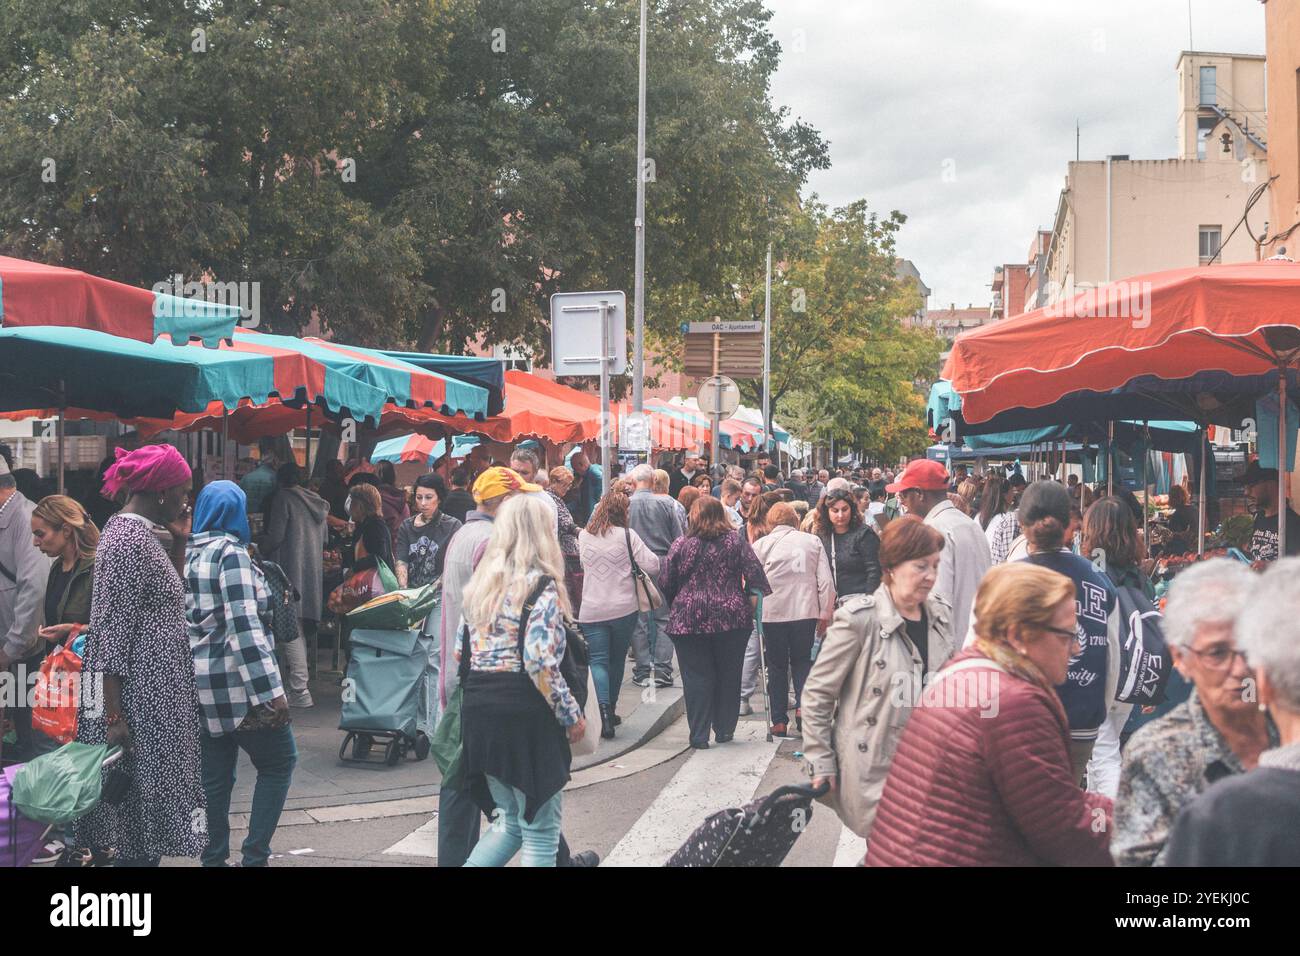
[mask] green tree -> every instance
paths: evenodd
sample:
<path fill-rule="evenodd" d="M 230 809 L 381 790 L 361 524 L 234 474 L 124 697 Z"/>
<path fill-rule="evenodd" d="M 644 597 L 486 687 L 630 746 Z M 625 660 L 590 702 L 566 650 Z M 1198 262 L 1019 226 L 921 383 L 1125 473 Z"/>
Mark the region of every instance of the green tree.
<path fill-rule="evenodd" d="M 554 290 L 632 286 L 638 0 L 135 0 L 0 0 L 0 82 L 16 93 L 0 104 L 0 249 L 147 285 L 170 276 L 258 281 L 267 326 L 297 332 L 314 319 L 344 340 L 460 351 L 467 341 L 526 342 L 545 354 L 547 299 Z M 684 288 L 717 298 L 768 240 L 770 207 L 793 203 L 810 170 L 828 165 L 826 146 L 815 131 L 771 103 L 768 86 L 781 55 L 760 0 L 659 0 L 651 5 L 647 139 L 655 177 L 648 185 L 648 317 L 661 333 L 679 321 L 668 307 Z"/>

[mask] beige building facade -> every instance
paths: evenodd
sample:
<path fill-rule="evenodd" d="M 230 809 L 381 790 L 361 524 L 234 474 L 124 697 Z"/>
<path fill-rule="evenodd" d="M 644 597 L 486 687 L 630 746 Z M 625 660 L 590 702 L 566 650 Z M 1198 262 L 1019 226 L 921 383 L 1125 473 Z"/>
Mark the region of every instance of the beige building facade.
<path fill-rule="evenodd" d="M 1267 136 L 1269 147 L 1269 174 L 1277 177 L 1270 185 L 1269 239 L 1264 248 L 1265 256 L 1279 254 L 1284 247 L 1291 258 L 1299 258 L 1300 246 L 1300 0 L 1265 0 L 1265 18 L 1269 103 Z"/>
<path fill-rule="evenodd" d="M 1268 178 L 1268 156 L 1262 99 L 1265 61 L 1263 57 L 1184 52 L 1179 59 L 1180 88 L 1179 159 L 1134 160 L 1127 156 L 1070 163 L 1044 258 L 1045 284 L 1036 304 L 1050 305 L 1107 282 L 1147 273 L 1214 262 L 1248 261 L 1259 257 L 1252 234 L 1260 238 L 1269 215 L 1268 203 L 1258 202 L 1238 228 L 1252 193 Z"/>

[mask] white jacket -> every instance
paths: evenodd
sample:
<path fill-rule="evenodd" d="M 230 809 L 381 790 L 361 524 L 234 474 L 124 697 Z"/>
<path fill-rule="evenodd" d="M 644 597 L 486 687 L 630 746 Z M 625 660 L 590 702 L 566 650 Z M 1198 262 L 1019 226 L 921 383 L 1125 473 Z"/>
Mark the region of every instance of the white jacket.
<path fill-rule="evenodd" d="M 987 538 L 977 522 L 961 512 L 950 501 L 944 500 L 934 506 L 925 519 L 925 524 L 940 532 L 945 540 L 940 555 L 940 564 L 934 592 L 944 598 L 952 607 L 953 622 L 952 633 L 962 635 L 967 633 L 976 593 L 981 580 L 993 564 Z"/>

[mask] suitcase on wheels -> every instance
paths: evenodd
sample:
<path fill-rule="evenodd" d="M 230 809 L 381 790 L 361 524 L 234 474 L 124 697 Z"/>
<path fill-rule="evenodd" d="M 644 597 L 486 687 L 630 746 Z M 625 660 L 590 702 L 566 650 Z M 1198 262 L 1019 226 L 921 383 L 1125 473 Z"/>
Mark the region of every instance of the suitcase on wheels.
<path fill-rule="evenodd" d="M 729 808 L 710 815 L 664 865 L 670 867 L 775 867 L 782 863 L 811 818 L 813 800 L 825 793 L 828 787 L 814 788 L 809 785 L 794 785 L 779 788 L 765 797 L 756 799 L 739 808 Z"/>

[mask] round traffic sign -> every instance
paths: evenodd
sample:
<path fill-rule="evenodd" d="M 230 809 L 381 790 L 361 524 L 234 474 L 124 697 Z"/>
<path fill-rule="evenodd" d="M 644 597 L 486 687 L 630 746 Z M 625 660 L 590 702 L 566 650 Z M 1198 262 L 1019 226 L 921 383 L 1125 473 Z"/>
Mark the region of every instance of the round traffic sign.
<path fill-rule="evenodd" d="M 733 380 L 725 376 L 713 376 L 703 382 L 697 394 L 697 400 L 700 410 L 708 414 L 716 414 L 724 418 L 731 417 L 740 405 L 740 395 L 738 387 Z"/>

